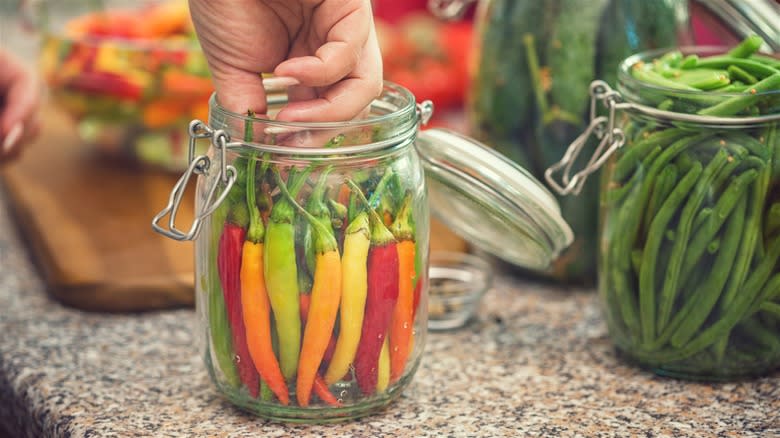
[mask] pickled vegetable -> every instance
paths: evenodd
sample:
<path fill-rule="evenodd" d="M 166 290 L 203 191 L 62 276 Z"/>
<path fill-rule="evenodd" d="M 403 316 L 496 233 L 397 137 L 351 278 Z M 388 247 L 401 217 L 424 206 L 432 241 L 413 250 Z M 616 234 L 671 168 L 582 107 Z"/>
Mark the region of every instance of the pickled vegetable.
<path fill-rule="evenodd" d="M 731 128 L 715 123 L 709 125 L 651 120 L 646 117 L 632 117 L 623 129 L 630 134 L 627 144 L 607 166 L 602 199 L 604 246 L 602 250 L 601 287 L 610 329 L 618 347 L 630 357 L 660 373 L 695 378 L 721 378 L 762 373 L 780 365 L 780 316 L 776 312 L 780 298 L 780 233 L 776 225 L 780 208 L 780 176 L 775 171 L 780 149 L 777 116 L 780 112 L 780 71 L 766 58 L 750 58 L 759 45 L 753 36 L 726 54 L 689 56 L 673 51 L 653 59 L 643 59 L 621 70 L 620 91 L 636 102 L 672 112 L 721 117 L 766 117 L 766 121 Z M 749 75 L 757 80 L 737 93 L 733 83 L 745 81 Z"/>
<path fill-rule="evenodd" d="M 84 142 L 105 153 L 171 169 L 181 169 L 187 166 L 187 139 L 180 129 L 193 119 L 208 120 L 208 98 L 213 91 L 205 59 L 201 52 L 193 30 L 186 2 L 182 0 L 170 0 L 128 9 L 103 8 L 71 18 L 61 31 L 48 26 L 44 28 L 39 63 L 54 102 L 77 121 L 79 133 Z M 51 24 L 60 20 L 46 20 L 45 15 L 41 20 Z M 74 9 L 63 12 L 72 15 Z"/>
<path fill-rule="evenodd" d="M 587 124 L 590 82 L 598 77 L 614 85 L 617 67 L 623 59 L 636 51 L 675 45 L 678 32 L 678 11 L 683 10 L 681 1 L 605 0 L 590 1 L 568 0 L 491 0 L 486 2 L 478 29 L 479 44 L 478 63 L 468 102 L 468 115 L 475 135 L 541 178 L 545 170 L 562 156 L 566 148 Z M 563 217 L 571 225 L 576 237 L 574 243 L 555 262 L 549 275 L 557 280 L 594 284 L 596 277 L 598 183 L 587 183 L 579 197 L 559 197 Z"/>
<path fill-rule="evenodd" d="M 261 157 L 254 155 L 233 161 L 237 172 L 236 197 L 231 193 L 227 215 L 249 211 L 249 226 L 245 231 L 244 254 L 254 254 L 252 260 L 221 257 L 222 272 L 241 272 L 241 304 L 230 300 L 229 306 L 244 306 L 243 319 L 227 318 L 234 345 L 245 339 L 249 344 L 249 353 L 237 355 L 240 382 L 226 374 L 225 379 L 241 388 L 222 388 L 247 407 L 274 406 L 285 409 L 316 408 L 348 409 L 355 404 L 396 395 L 419 355 L 412 340 L 415 327 L 426 322 L 416 320 L 413 283 L 415 256 L 413 250 L 403 251 L 405 276 L 400 275 L 396 239 L 391 229 L 412 249 L 418 238 L 415 190 L 392 165 L 373 168 L 356 173 L 340 171 L 332 165 L 315 163 L 302 166 L 277 162 L 268 154 Z M 263 393 L 257 398 L 258 385 L 241 372 L 248 366 L 260 375 Z M 312 275 L 310 288 L 300 290 L 301 275 Z M 315 255 L 310 263 L 305 260 L 308 246 Z M 396 310 L 396 298 L 400 295 L 403 305 Z M 227 364 L 222 364 L 228 372 L 236 372 Z"/>

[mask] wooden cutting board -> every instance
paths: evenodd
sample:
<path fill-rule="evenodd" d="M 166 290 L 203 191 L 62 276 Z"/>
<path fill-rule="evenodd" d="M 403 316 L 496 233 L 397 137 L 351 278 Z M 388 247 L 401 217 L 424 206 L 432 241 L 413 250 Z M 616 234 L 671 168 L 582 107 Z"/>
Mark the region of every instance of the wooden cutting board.
<path fill-rule="evenodd" d="M 48 107 L 43 110 L 44 130 L 34 144 L 28 145 L 20 160 L 0 170 L 0 175 L 21 231 L 31 248 L 33 256 L 43 275 L 51 294 L 64 303 L 81 309 L 97 311 L 141 311 L 193 305 L 194 300 L 193 287 L 193 243 L 177 242 L 154 233 L 150 224 L 151 218 L 166 205 L 170 191 L 179 175 L 146 169 L 123 162 L 111 160 L 81 145 L 72 122 L 65 114 Z M 466 251 L 466 244 L 439 222 L 432 220 L 431 250 Z M 177 222 L 183 230 L 192 220 L 193 190 L 185 195 Z"/>
<path fill-rule="evenodd" d="M 194 304 L 193 283 L 193 244 L 173 241 L 153 232 L 150 223 L 152 217 L 166 205 L 169 192 L 178 176 L 160 171 L 147 170 L 122 162 L 110 160 L 80 145 L 73 123 L 62 113 L 51 108 L 44 108 L 42 118 L 45 122 L 43 131 L 35 143 L 27 146 L 20 160 L 2 169 L 2 182 L 9 196 L 13 213 L 53 296 L 65 303 L 82 309 L 101 311 L 133 311 L 188 306 Z M 188 192 L 177 223 L 183 228 L 192 218 L 193 192 Z"/>

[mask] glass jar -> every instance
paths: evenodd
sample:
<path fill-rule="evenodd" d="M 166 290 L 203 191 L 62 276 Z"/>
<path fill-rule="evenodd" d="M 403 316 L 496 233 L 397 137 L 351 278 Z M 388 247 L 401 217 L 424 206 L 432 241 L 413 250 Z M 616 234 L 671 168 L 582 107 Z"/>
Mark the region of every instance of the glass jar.
<path fill-rule="evenodd" d="M 588 130 L 571 147 L 562 161 L 548 170 L 549 179 L 562 168 L 566 176 L 563 185 L 554 183 L 562 193 L 576 191 L 585 177 L 603 163 L 600 204 L 599 290 L 612 340 L 623 356 L 659 374 L 694 379 L 725 379 L 766 373 L 780 365 L 780 210 L 780 132 L 780 90 L 745 93 L 677 90 L 639 81 L 631 74 L 633 68 L 661 59 L 680 59 L 689 53 L 702 57 L 723 52 L 713 48 L 684 48 L 679 51 L 646 52 L 627 58 L 619 67 L 617 92 L 600 80 L 591 85 L 592 104 L 603 101 L 610 115 L 593 118 Z M 592 131 L 602 136 L 598 148 L 585 170 L 572 176 L 567 173 Z"/>
<path fill-rule="evenodd" d="M 366 118 L 336 123 L 284 123 L 272 119 L 286 100 L 286 93 L 271 94 L 268 119 L 227 112 L 212 96 L 208 125 L 196 120 L 190 124 L 190 166 L 174 188 L 168 206 L 153 219 L 154 230 L 178 240 L 196 240 L 196 304 L 206 366 L 215 385 L 231 402 L 262 417 L 292 421 L 335 421 L 367 415 L 383 407 L 400 394 L 420 364 L 426 340 L 429 260 L 429 207 L 458 233 L 498 256 L 530 268 L 543 269 L 573 238 L 551 194 L 518 166 L 487 148 L 450 131 L 435 129 L 418 132 L 433 110 L 429 101 L 418 105 L 407 89 L 386 82 L 383 93 L 373 103 Z M 189 231 L 180 231 L 174 223 L 179 203 L 193 174 L 197 174 L 195 221 Z M 209 138 L 212 144 L 207 155 L 192 156 L 198 138 Z M 170 214 L 166 228 L 158 222 Z"/>
<path fill-rule="evenodd" d="M 688 40 L 687 0 L 654 1 L 636 0 L 604 0 L 592 1 L 482 0 L 477 11 L 475 66 L 467 98 L 467 112 L 471 134 L 517 162 L 538 177 L 563 154 L 566 148 L 588 122 L 588 94 L 583 92 L 594 78 L 602 78 L 614 86 L 616 65 L 633 53 L 649 49 L 671 47 Z M 555 280 L 594 285 L 596 278 L 598 183 L 586 184 L 579 197 L 559 197 L 563 215 L 573 228 L 576 238 L 570 247 L 553 265 L 547 274 Z"/>
<path fill-rule="evenodd" d="M 194 118 L 206 119 L 208 112 L 208 100 L 213 90 L 207 65 L 194 32 L 186 0 L 151 0 L 132 2 L 112 0 L 63 2 L 44 0 L 23 3 L 23 13 L 40 35 L 38 65 L 54 105 L 74 120 L 78 134 L 85 146 L 104 155 L 152 167 L 175 171 L 182 171 L 187 165 L 187 139 L 180 127 Z"/>

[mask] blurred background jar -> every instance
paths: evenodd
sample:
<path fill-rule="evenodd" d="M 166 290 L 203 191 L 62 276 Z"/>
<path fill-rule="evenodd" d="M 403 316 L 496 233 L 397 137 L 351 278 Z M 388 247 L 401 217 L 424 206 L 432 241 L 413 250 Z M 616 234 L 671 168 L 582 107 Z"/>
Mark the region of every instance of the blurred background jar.
<path fill-rule="evenodd" d="M 24 16 L 40 35 L 39 67 L 53 103 L 75 120 L 82 143 L 107 155 L 169 170 L 181 170 L 186 166 L 187 138 L 181 127 L 194 118 L 206 119 L 208 112 L 208 98 L 213 90 L 208 70 L 192 26 L 186 0 L 170 0 L 131 2 L 123 1 L 44 1 L 25 2 Z"/>
<path fill-rule="evenodd" d="M 771 20 L 780 17 L 774 1 L 750 2 L 668 0 L 664 1 L 614 0 L 582 1 L 578 0 L 532 1 L 485 0 L 478 3 L 475 19 L 475 50 L 466 102 L 469 133 L 491 145 L 540 177 L 546 168 L 556 161 L 586 124 L 589 109 L 587 85 L 598 76 L 614 86 L 619 62 L 630 54 L 645 50 L 694 43 L 703 37 L 712 42 L 718 28 L 726 29 L 720 42 L 726 43 L 750 32 L 761 32 L 767 41 L 780 44 L 780 38 Z M 559 199 L 564 217 L 572 226 L 578 238 L 547 274 L 551 278 L 567 282 L 593 284 L 596 278 L 598 207 L 598 184 L 592 181 L 584 187 L 580 197 Z M 462 15 L 473 0 L 432 0 L 428 5 L 437 15 L 452 18 Z M 696 20 L 691 20 L 691 13 L 696 13 Z"/>

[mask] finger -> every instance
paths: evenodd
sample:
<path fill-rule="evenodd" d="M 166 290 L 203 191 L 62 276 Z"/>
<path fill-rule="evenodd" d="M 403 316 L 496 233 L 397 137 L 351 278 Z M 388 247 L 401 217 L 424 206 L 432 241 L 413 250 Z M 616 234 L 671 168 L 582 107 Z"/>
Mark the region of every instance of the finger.
<path fill-rule="evenodd" d="M 382 64 L 375 33 L 372 27 L 360 61 L 354 72 L 352 77 L 344 79 L 323 91 L 318 99 L 289 102 L 277 115 L 278 120 L 305 122 L 317 122 L 353 119 L 371 103 L 382 91 Z"/>
<path fill-rule="evenodd" d="M 19 146 L 21 142 L 24 131 L 23 123 L 17 123 L 10 128 L 0 144 L 0 161 L 8 160 L 15 156 L 20 148 Z"/>
<path fill-rule="evenodd" d="M 4 95 L 4 104 L 0 109 L 0 138 L 6 138 L 15 125 L 22 124 L 25 120 L 30 119 L 38 109 L 40 98 L 40 87 L 35 75 L 10 56 L 6 55 L 0 59 L 6 66 L 0 71 L 0 95 Z"/>
<path fill-rule="evenodd" d="M 324 44 L 318 48 L 313 56 L 305 56 L 295 57 L 281 63 L 275 68 L 275 74 L 283 76 L 290 76 L 300 80 L 303 85 L 314 87 L 320 87 L 333 84 L 351 74 L 358 64 L 363 50 L 369 37 L 372 22 L 370 5 L 363 1 L 351 1 L 347 2 L 341 1 L 325 1 L 319 6 L 314 18 L 314 31 L 326 35 Z"/>
<path fill-rule="evenodd" d="M 241 114 L 245 114 L 250 110 L 257 114 L 264 114 L 267 110 L 266 94 L 260 74 L 249 72 L 228 67 L 216 68 L 212 66 L 212 81 L 214 85 L 218 101 L 221 106 L 229 111 Z"/>

